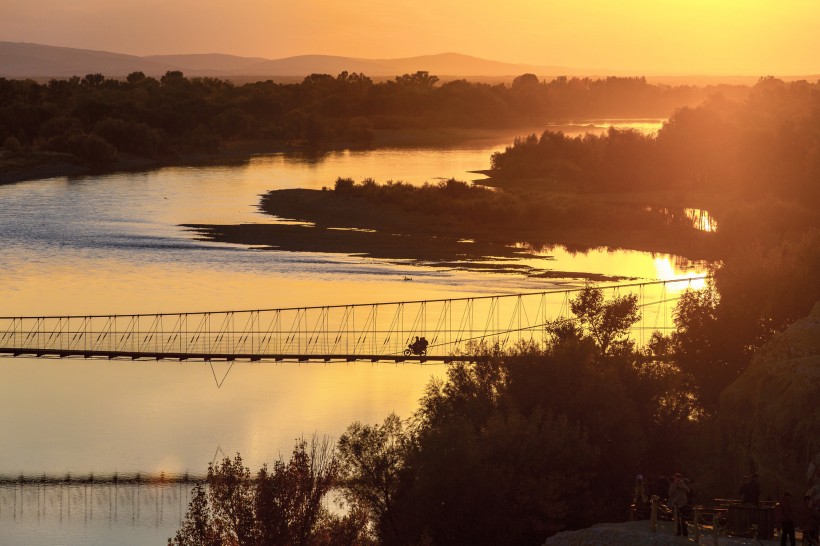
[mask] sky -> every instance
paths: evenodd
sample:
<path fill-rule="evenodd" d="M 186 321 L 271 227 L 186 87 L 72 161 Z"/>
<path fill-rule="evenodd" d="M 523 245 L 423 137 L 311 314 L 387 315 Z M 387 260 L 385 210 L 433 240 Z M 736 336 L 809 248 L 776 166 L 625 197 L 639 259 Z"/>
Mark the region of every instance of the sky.
<path fill-rule="evenodd" d="M 660 74 L 807 75 L 820 73 L 820 0 L 175 0 L 0 0 L 0 41 L 27 42 L 140 55 L 194 53 L 221 53 L 273 59 L 305 54 L 323 54 L 365 58 L 391 58 L 454 52 L 505 62 L 585 68 L 604 68 Z"/>

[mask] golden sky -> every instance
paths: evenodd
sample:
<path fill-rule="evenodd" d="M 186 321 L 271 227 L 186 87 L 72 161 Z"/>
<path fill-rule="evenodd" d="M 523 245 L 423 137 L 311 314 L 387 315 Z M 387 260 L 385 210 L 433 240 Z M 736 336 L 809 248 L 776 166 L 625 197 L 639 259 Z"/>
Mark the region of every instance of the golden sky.
<path fill-rule="evenodd" d="M 448 52 L 456 52 L 499 61 L 587 68 L 604 68 L 666 74 L 804 75 L 820 73 L 820 0 L 231 0 L 0 0 L 0 40 L 39 43 L 142 55 L 172 53 L 218 53 L 275 58 L 306 54 L 325 54 L 370 58 L 391 58 Z"/>

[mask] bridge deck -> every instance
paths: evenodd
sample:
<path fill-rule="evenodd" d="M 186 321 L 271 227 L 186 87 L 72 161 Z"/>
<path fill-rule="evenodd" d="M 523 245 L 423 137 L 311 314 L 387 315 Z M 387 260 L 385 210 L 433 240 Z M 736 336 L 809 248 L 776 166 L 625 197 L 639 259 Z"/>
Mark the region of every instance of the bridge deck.
<path fill-rule="evenodd" d="M 208 362 L 217 361 L 279 362 L 283 361 L 296 362 L 366 361 L 377 362 L 382 361 L 399 363 L 404 362 L 435 362 L 472 361 L 477 358 L 473 355 L 412 355 L 358 354 L 354 355 L 336 354 L 298 354 L 292 353 L 284 354 L 200 353 L 144 352 L 122 351 L 98 351 L 16 348 L 0 348 L 0 354 L 17 357 L 99 359 L 116 360 L 159 360 L 196 361 Z"/>

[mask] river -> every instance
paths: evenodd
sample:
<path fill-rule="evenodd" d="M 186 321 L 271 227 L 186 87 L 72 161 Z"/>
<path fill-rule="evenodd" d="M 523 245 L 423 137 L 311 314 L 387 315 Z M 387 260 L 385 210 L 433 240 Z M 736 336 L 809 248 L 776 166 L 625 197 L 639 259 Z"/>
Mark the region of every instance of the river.
<path fill-rule="evenodd" d="M 266 308 L 450 297 L 537 290 L 580 285 L 578 279 L 531 279 L 517 275 L 436 268 L 333 254 L 281 252 L 199 241 L 181 224 L 269 222 L 282 221 L 257 212 L 259 196 L 270 189 L 331 187 L 338 176 L 419 183 L 449 178 L 474 179 L 470 171 L 489 168 L 489 156 L 511 142 L 506 136 L 496 142 L 439 149 L 422 148 L 335 152 L 316 157 L 281 154 L 260 155 L 236 164 L 165 168 L 151 171 L 50 179 L 0 186 L 0 316 L 63 314 L 120 314 Z M 124 485 L 113 492 L 104 485 L 22 485 L 17 477 L 204 473 L 210 460 L 239 452 L 252 470 L 289 454 L 295 439 L 316 434 L 337 438 L 352 421 L 379 423 L 391 411 L 408 418 L 431 377 L 445 374 L 444 365 L 376 363 L 290 364 L 286 363 L 215 364 L 213 370 L 205 363 L 98 361 L 0 358 L 0 476 L 12 480 L 0 486 L 0 544 L 163 544 L 177 527 L 187 501 L 187 485 L 142 490 L 142 498 Z M 550 269 L 619 275 L 649 280 L 679 278 L 703 273 L 703 266 L 673 256 L 624 251 L 574 253 L 556 247 L 543 259 Z M 654 131 L 658 121 L 614 123 Z M 230 371 L 220 389 L 214 378 Z M 603 130 L 614 122 L 600 122 L 592 130 Z M 587 122 L 567 131 L 591 130 Z"/>

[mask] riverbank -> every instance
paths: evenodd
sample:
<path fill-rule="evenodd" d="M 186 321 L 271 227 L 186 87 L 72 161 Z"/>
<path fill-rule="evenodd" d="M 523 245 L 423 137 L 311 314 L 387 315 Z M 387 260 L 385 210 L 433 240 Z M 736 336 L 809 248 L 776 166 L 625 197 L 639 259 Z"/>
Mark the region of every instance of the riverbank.
<path fill-rule="evenodd" d="M 280 143 L 250 142 L 230 144 L 215 154 L 196 153 L 169 158 L 152 158 L 122 155 L 111 165 L 105 168 L 95 168 L 84 164 L 70 154 L 51 152 L 18 153 L 0 152 L 0 185 L 49 178 L 95 175 L 152 170 L 172 166 L 196 166 L 226 164 L 226 165 L 246 162 L 255 155 L 300 150 L 302 148 L 289 146 Z"/>
<path fill-rule="evenodd" d="M 223 143 L 218 153 L 194 153 L 162 158 L 152 158 L 121 154 L 114 164 L 102 169 L 89 166 L 70 154 L 54 152 L 12 152 L 0 149 L 0 185 L 56 177 L 68 177 L 149 170 L 172 166 L 195 166 L 243 163 L 258 155 L 288 153 L 320 156 L 326 153 L 350 149 L 350 145 L 344 143 L 328 144 L 318 148 L 308 146 L 304 143 L 275 140 L 246 140 Z M 435 128 L 425 129 L 375 130 L 372 143 L 363 149 L 371 150 L 383 148 L 444 148 L 456 146 L 483 146 L 510 143 L 518 136 L 542 131 L 540 126 L 523 127 L 494 130 L 486 129 Z"/>

